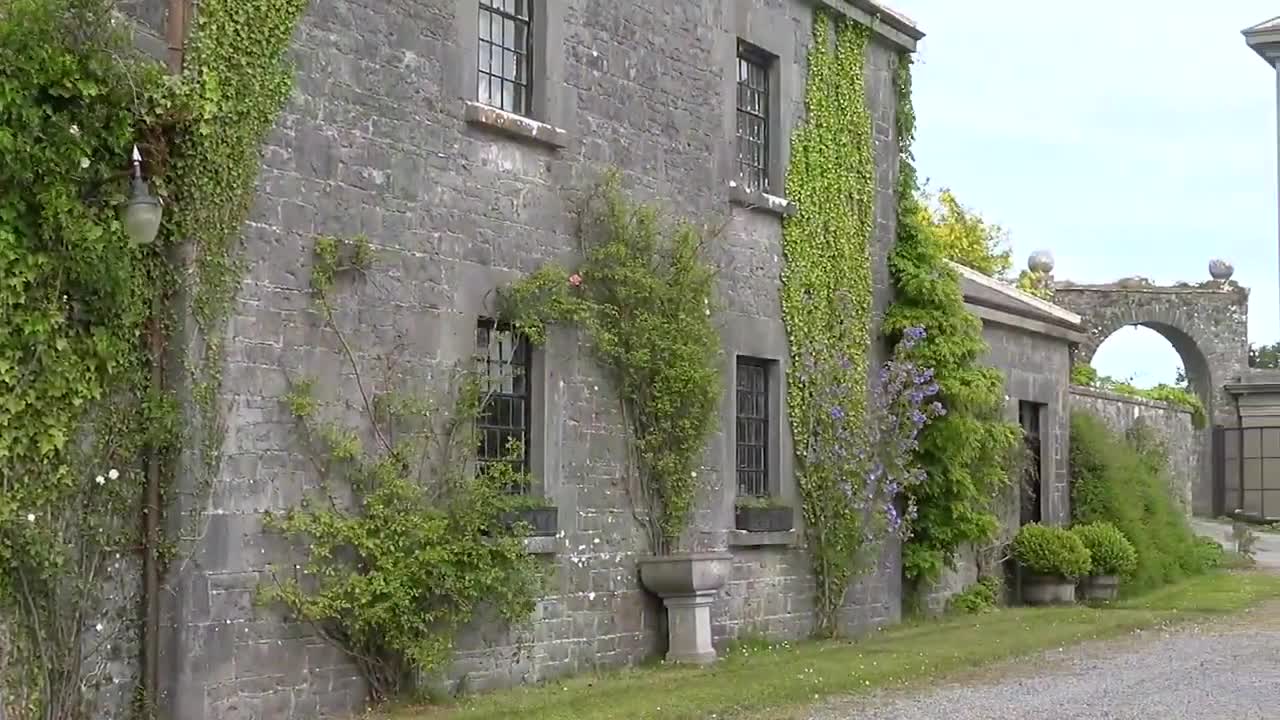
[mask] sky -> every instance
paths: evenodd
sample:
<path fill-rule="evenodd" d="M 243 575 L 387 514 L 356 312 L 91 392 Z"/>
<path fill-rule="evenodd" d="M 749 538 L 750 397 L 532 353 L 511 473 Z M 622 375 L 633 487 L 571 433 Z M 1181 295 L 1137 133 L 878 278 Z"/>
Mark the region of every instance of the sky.
<path fill-rule="evenodd" d="M 951 187 L 960 201 L 1009 231 L 1016 271 L 1033 251 L 1047 248 L 1056 260 L 1055 278 L 1100 283 L 1138 274 L 1158 283 L 1208 280 L 1208 261 L 1217 256 L 1235 265 L 1235 279 L 1251 289 L 1249 329 L 1251 343 L 1280 340 L 1277 241 L 1276 72 L 1248 47 L 1239 31 L 1280 14 L 1277 0 L 1231 0 L 1219 3 L 1185 0 L 1085 0 L 1069 3 L 1017 0 L 885 0 L 927 32 L 916 58 L 914 84 L 918 131 L 915 153 L 920 172 L 933 189 Z M 1172 381 L 1182 361 L 1161 336 L 1145 328 L 1125 328 L 1104 342 L 1093 363 L 1101 373 L 1147 385 Z"/>

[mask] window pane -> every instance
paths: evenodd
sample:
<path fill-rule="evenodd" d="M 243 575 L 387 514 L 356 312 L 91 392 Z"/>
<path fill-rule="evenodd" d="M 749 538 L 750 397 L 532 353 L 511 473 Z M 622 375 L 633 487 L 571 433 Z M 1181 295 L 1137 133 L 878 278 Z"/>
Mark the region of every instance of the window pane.
<path fill-rule="evenodd" d="M 495 462 L 513 461 L 521 475 L 528 472 L 530 391 L 530 354 L 527 339 L 517 335 L 508 328 L 497 326 L 491 321 L 485 320 L 477 324 L 476 339 L 478 370 L 480 375 L 483 405 L 477 419 L 477 462 L 480 468 Z M 523 454 L 513 460 L 508 457 L 510 443 L 513 439 L 523 445 Z M 526 492 L 528 487 L 510 488 L 515 492 Z"/>
<path fill-rule="evenodd" d="M 735 424 L 738 491 L 742 496 L 767 496 L 769 492 L 767 453 L 769 432 L 768 371 L 766 365 L 758 361 L 740 359 L 737 365 L 736 400 L 736 420 Z"/>
<path fill-rule="evenodd" d="M 748 48 L 740 48 L 738 63 L 737 110 L 739 168 L 743 183 L 750 189 L 768 191 L 768 109 L 769 103 L 768 68 L 765 61 Z"/>
<path fill-rule="evenodd" d="M 491 78 L 487 94 L 481 94 L 481 101 L 511 112 L 527 113 L 529 109 L 530 62 L 532 45 L 531 28 L 531 5 L 524 0 L 483 0 L 480 5 L 479 51 L 481 55 L 477 73 Z"/>

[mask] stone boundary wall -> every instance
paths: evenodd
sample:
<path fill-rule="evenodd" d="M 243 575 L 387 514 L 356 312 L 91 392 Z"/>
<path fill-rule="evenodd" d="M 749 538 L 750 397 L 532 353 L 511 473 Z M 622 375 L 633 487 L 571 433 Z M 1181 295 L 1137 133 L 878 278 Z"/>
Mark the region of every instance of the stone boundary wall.
<path fill-rule="evenodd" d="M 1166 403 L 1137 398 L 1087 387 L 1073 385 L 1070 389 L 1072 409 L 1087 411 L 1099 417 L 1116 432 L 1125 432 L 1139 419 L 1145 421 L 1167 445 L 1169 456 L 1169 464 L 1175 496 L 1179 498 L 1189 515 L 1192 507 L 1192 491 L 1204 468 L 1204 430 L 1195 429 L 1190 412 Z"/>

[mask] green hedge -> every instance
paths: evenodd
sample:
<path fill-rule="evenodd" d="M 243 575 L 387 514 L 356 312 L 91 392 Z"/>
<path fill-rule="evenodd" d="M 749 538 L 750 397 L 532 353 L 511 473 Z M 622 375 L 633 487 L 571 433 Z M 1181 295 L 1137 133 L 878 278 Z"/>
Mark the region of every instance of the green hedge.
<path fill-rule="evenodd" d="M 1121 531 L 1109 522 L 1098 521 L 1075 526 L 1072 531 L 1089 551 L 1091 558 L 1091 575 L 1114 575 L 1128 578 L 1137 568 L 1137 554 L 1133 545 Z"/>
<path fill-rule="evenodd" d="M 1088 413 L 1077 412 L 1072 414 L 1070 444 L 1073 519 L 1076 523 L 1109 522 L 1119 529 L 1134 546 L 1137 556 L 1137 565 L 1127 589 L 1134 592 L 1150 589 L 1205 570 L 1213 561 L 1202 549 L 1170 487 L 1164 449 L 1145 427 L 1138 426 L 1126 436 L 1112 432 L 1100 419 Z"/>

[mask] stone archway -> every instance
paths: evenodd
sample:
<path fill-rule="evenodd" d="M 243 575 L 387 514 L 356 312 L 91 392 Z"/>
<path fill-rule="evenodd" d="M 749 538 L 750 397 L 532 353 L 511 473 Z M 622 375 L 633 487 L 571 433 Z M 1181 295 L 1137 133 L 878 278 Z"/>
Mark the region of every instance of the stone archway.
<path fill-rule="evenodd" d="M 1234 424 L 1234 407 L 1223 385 L 1239 381 L 1248 371 L 1247 311 L 1248 289 L 1229 281 L 1212 281 L 1197 285 L 1158 286 L 1138 277 L 1107 284 L 1093 285 L 1054 283 L 1054 302 L 1080 315 L 1089 339 L 1077 350 L 1077 361 L 1089 362 L 1104 341 L 1122 327 L 1137 325 L 1151 328 L 1168 340 L 1182 359 L 1188 380 L 1204 405 L 1209 422 L 1203 432 L 1201 478 L 1193 489 L 1193 508 L 1196 514 L 1211 514 L 1213 502 L 1211 462 L 1213 425 Z"/>

